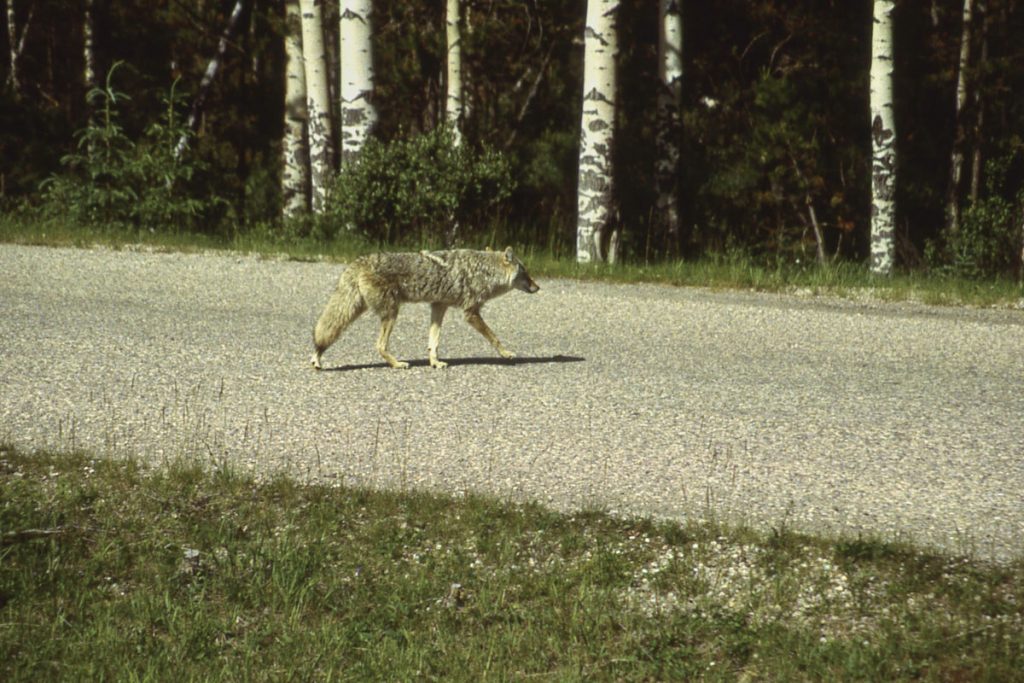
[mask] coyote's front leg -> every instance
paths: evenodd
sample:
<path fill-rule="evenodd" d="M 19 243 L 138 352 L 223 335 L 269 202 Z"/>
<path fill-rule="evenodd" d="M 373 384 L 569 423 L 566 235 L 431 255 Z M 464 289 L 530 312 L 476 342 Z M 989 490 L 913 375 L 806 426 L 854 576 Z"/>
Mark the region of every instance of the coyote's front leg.
<path fill-rule="evenodd" d="M 429 360 L 431 366 L 439 369 L 447 367 L 447 363 L 439 360 L 437 354 L 439 343 L 441 325 L 447 309 L 447 305 L 442 303 L 433 303 L 431 306 L 431 322 L 429 330 L 428 348 Z"/>
<path fill-rule="evenodd" d="M 516 354 L 506 349 L 482 318 L 478 309 L 469 309 L 465 311 L 465 320 L 484 337 L 498 352 L 502 357 L 507 359 L 514 358 Z"/>

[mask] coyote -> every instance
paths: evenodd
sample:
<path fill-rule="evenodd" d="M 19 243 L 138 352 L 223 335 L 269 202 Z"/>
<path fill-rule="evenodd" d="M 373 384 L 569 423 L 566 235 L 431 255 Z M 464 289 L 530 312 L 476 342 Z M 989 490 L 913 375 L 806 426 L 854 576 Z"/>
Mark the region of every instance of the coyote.
<path fill-rule="evenodd" d="M 315 350 L 310 363 L 319 370 L 321 357 L 325 351 L 353 321 L 369 308 L 381 318 L 381 325 L 376 349 L 392 368 L 408 368 L 408 363 L 400 361 L 388 352 L 388 343 L 401 304 L 409 302 L 431 302 L 431 320 L 428 342 L 429 363 L 433 368 L 444 368 L 447 364 L 437 358 L 441 326 L 446 310 L 451 306 L 462 307 L 467 322 L 490 342 L 502 357 L 511 358 L 515 355 L 506 349 L 483 320 L 480 311 L 484 303 L 513 289 L 534 293 L 540 289 L 527 272 L 523 264 L 508 246 L 503 252 L 464 250 L 372 254 L 356 259 L 341 274 L 336 288 L 316 324 L 313 335 Z"/>

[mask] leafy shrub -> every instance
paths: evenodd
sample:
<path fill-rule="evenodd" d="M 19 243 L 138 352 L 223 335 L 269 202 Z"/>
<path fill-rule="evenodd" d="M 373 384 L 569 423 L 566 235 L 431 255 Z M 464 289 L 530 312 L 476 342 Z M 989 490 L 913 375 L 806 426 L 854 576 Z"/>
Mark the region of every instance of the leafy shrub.
<path fill-rule="evenodd" d="M 1010 274 L 1020 265 L 1021 241 L 1021 212 L 1024 207 L 1024 189 L 1019 190 L 1015 196 L 1007 191 L 1007 175 L 1016 158 L 1016 152 L 1005 156 L 993 159 L 986 166 L 986 196 L 970 206 L 963 212 L 958 232 L 946 236 L 950 264 L 946 268 L 956 276 L 973 279 L 989 278 Z"/>
<path fill-rule="evenodd" d="M 484 222 L 499 203 L 508 198 L 513 187 L 509 164 L 501 153 L 489 150 L 475 151 L 466 144 L 456 146 L 451 130 L 441 128 L 420 135 L 387 143 L 369 140 L 357 160 L 345 166 L 336 178 L 329 193 L 321 237 L 331 238 L 340 230 L 355 230 L 371 240 L 390 243 L 415 241 L 453 245 L 461 239 L 484 229 Z"/>
<path fill-rule="evenodd" d="M 165 110 L 162 120 L 149 126 L 139 142 L 133 141 L 118 122 L 118 105 L 131 98 L 112 87 L 113 74 L 122 63 L 118 62 L 109 70 L 104 88 L 93 89 L 88 96 L 90 103 L 97 105 L 98 113 L 85 128 L 76 133 L 77 151 L 61 158 L 67 173 L 52 176 L 42 183 L 44 213 L 84 224 L 104 225 L 115 224 L 142 228 L 177 231 L 195 228 L 204 213 L 219 201 L 194 195 L 189 186 L 202 163 L 188 158 L 187 154 L 177 154 L 175 149 L 182 136 L 191 138 L 191 132 L 176 114 L 180 99 L 173 86 L 164 100 Z"/>
<path fill-rule="evenodd" d="M 1004 275 L 1011 271 L 1016 263 L 1020 230 L 1013 219 L 1016 213 L 1012 204 L 1001 196 L 990 196 L 970 207 L 964 212 L 959 233 L 951 240 L 952 256 L 952 270 L 959 276 L 974 279 Z"/>

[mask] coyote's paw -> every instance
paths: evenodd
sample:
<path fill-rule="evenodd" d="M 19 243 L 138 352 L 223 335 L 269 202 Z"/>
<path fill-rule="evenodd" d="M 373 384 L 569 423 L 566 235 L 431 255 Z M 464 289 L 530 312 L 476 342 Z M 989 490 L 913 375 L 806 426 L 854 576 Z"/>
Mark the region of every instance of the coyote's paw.
<path fill-rule="evenodd" d="M 516 353 L 503 348 L 498 350 L 501 356 L 506 359 L 511 359 L 516 357 Z"/>
<path fill-rule="evenodd" d="M 446 362 L 434 359 L 429 362 L 431 366 L 438 369 L 442 369 L 448 367 L 448 363 Z"/>
<path fill-rule="evenodd" d="M 321 370 L 321 366 L 319 357 L 315 354 L 311 357 L 310 362 L 314 370 Z"/>
<path fill-rule="evenodd" d="M 405 369 L 409 368 L 409 363 L 402 361 L 396 361 L 391 363 L 391 367 L 397 369 Z"/>

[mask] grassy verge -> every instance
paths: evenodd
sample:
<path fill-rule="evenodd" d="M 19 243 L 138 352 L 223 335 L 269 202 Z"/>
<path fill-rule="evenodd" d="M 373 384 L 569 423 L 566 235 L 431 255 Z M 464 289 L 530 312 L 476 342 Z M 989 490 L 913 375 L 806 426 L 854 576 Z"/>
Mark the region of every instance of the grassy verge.
<path fill-rule="evenodd" d="M 580 265 L 570 260 L 555 259 L 544 253 L 528 254 L 526 260 L 533 271 L 548 276 L 630 283 L 642 282 L 672 285 L 789 293 L 816 296 L 831 296 L 859 300 L 910 301 L 932 305 L 967 305 L 988 307 L 1021 306 L 1024 302 L 1024 285 L 1008 280 L 974 281 L 927 273 L 899 273 L 887 278 L 875 277 L 861 264 L 837 263 L 819 267 L 813 264 L 762 264 L 741 255 L 713 255 L 694 261 L 679 261 L 647 265 Z"/>
<path fill-rule="evenodd" d="M 474 497 L 457 498 L 306 486 L 287 479 L 259 483 L 230 471 L 178 464 L 147 472 L 132 462 L 92 458 L 86 455 L 26 454 L 0 447 L 0 677 L 4 680 L 744 680 L 1022 680 L 1024 669 L 1024 562 L 1002 568 L 870 540 L 821 540 L 780 531 L 767 536 L 705 524 L 678 525 L 584 513 L 566 516 L 537 507 Z"/>
<path fill-rule="evenodd" d="M 558 277 L 628 283 L 658 283 L 670 285 L 752 290 L 887 301 L 911 301 L 935 305 L 959 305 L 1017 307 L 1024 305 L 1024 283 L 1007 280 L 974 281 L 927 273 L 901 273 L 889 278 L 873 277 L 862 264 L 838 263 L 820 267 L 813 264 L 759 263 L 743 255 L 713 255 L 695 261 L 683 260 L 649 265 L 580 265 L 570 258 L 558 258 L 547 250 L 528 248 L 522 254 L 535 277 Z M 101 245 L 116 249 L 140 245 L 154 250 L 177 251 L 227 250 L 305 260 L 327 259 L 343 261 L 380 248 L 355 237 L 326 243 L 312 239 L 283 239 L 269 232 L 256 230 L 239 235 L 214 237 L 204 235 L 142 232 L 115 228 L 103 229 L 69 225 L 58 221 L 41 222 L 22 219 L 15 215 L 0 215 L 0 241 L 51 246 L 86 246 Z"/>
<path fill-rule="evenodd" d="M 266 231 L 255 230 L 251 232 L 232 235 L 211 235 L 188 233 L 139 231 L 117 226 L 102 227 L 74 225 L 54 220 L 41 221 L 16 215 L 0 213 L 0 242 L 42 246 L 87 247 L 100 246 L 116 249 L 140 247 L 167 252 L 230 251 L 306 260 L 326 259 L 345 260 L 372 250 L 372 246 L 356 238 L 327 243 L 312 239 L 280 239 Z"/>

